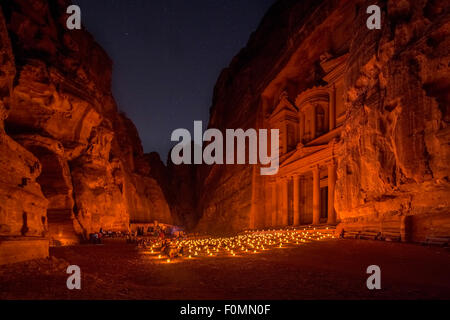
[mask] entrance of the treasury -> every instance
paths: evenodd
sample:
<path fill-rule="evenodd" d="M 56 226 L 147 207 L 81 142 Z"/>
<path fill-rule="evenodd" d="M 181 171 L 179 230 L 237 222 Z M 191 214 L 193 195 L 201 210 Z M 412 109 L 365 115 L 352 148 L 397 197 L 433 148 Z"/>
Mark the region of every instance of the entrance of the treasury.
<path fill-rule="evenodd" d="M 327 223 L 328 217 L 328 186 L 324 187 L 323 186 L 320 190 L 320 222 L 323 223 Z"/>

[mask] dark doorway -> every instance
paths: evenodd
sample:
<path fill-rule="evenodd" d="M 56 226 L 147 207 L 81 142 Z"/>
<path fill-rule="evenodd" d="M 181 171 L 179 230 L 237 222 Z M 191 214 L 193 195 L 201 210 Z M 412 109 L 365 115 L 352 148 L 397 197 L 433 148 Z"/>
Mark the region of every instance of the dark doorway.
<path fill-rule="evenodd" d="M 324 187 L 320 189 L 320 218 L 323 219 L 327 219 L 328 217 L 328 187 Z"/>

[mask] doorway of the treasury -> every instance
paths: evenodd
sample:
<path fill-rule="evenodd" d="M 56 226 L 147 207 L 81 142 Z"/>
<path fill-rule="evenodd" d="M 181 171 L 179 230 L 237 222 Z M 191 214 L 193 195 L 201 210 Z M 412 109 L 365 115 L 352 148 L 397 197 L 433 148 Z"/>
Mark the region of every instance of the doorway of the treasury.
<path fill-rule="evenodd" d="M 320 222 L 323 223 L 327 223 L 328 217 L 328 186 L 326 186 L 320 188 Z"/>

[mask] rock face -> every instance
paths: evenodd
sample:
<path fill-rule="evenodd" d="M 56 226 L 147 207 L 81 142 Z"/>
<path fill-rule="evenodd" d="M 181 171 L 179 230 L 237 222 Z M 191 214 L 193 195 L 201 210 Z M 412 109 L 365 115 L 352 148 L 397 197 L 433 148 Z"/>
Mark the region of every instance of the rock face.
<path fill-rule="evenodd" d="M 312 42 L 310 36 L 321 24 L 336 6 L 336 2 L 318 1 L 277 1 L 265 16 L 258 29 L 250 38 L 248 44 L 232 61 L 229 67 L 223 70 L 215 87 L 209 127 L 217 128 L 224 132 L 225 129 L 268 128 L 266 110 L 275 105 L 275 99 L 288 88 L 297 94 L 303 89 L 314 84 L 317 76 L 316 64 L 324 50 L 321 43 L 330 41 L 329 36 L 324 36 L 329 30 L 320 30 L 322 37 L 316 36 L 317 47 L 307 51 L 289 70 L 284 67 L 297 51 L 306 43 Z M 255 220 L 262 220 L 271 213 L 270 195 L 266 195 L 264 190 L 269 188 L 269 178 L 261 178 L 258 167 L 243 165 L 215 165 L 202 170 L 202 192 L 199 207 L 203 215 L 197 228 L 202 231 L 208 230 L 220 233 L 237 231 L 249 228 L 269 226 L 265 221 L 255 225 Z M 293 79 L 277 80 L 279 74 Z"/>
<path fill-rule="evenodd" d="M 13 87 L 14 78 L 16 71 L 15 62 L 4 19 L 0 11 L 0 57 L 1 61 L 0 68 L 0 147 L 1 151 L 0 166 L 0 236 L 33 236 L 42 237 L 47 226 L 46 215 L 46 209 L 48 201 L 44 196 L 39 185 L 36 181 L 40 174 L 42 167 L 37 158 L 6 134 L 4 128 L 4 120 L 8 115 L 11 105 L 10 97 Z"/>
<path fill-rule="evenodd" d="M 198 223 L 200 218 L 198 206 L 198 199 L 200 192 L 198 183 L 199 179 L 198 174 L 201 166 L 191 165 L 175 165 L 170 161 L 170 155 L 166 166 L 161 160 L 159 154 L 155 153 L 146 154 L 146 159 L 150 165 L 151 169 L 150 174 L 158 183 L 161 187 L 169 204 L 170 208 L 175 224 L 183 226 L 188 230 L 194 230 Z"/>
<path fill-rule="evenodd" d="M 128 230 L 130 221 L 151 221 L 155 219 L 167 223 L 173 222 L 170 210 L 160 186 L 150 175 L 150 167 L 145 158 L 136 128 L 126 116 L 119 113 L 111 92 L 112 61 L 86 30 L 70 31 L 65 27 L 68 1 L 43 1 L 7 0 L 0 3 L 0 135 L 1 139 L 0 170 L 0 236 L 47 236 L 53 244 L 70 244 L 101 228 L 108 230 Z"/>
<path fill-rule="evenodd" d="M 221 129 L 276 128 L 280 128 L 283 151 L 279 177 L 260 176 L 259 166 L 240 165 L 188 166 L 164 165 L 157 154 L 144 154 L 137 131 L 132 122 L 119 112 L 111 92 L 112 61 L 86 30 L 69 31 L 65 28 L 67 0 L 3 0 L 0 5 L 0 263 L 37 257 L 23 249 L 28 247 L 43 256 L 47 255 L 46 238 L 54 245 L 74 243 L 97 229 L 127 230 L 130 222 L 152 222 L 175 223 L 202 231 L 225 233 L 246 229 L 299 224 L 288 212 L 299 210 L 299 201 L 307 223 L 319 223 L 323 212 L 317 209 L 323 202 L 342 228 L 374 231 L 385 230 L 401 233 L 403 240 L 419 241 L 430 236 L 448 236 L 450 232 L 450 143 L 449 114 L 450 70 L 449 9 L 445 0 L 391 0 L 387 1 L 343 0 L 279 0 L 269 11 L 247 45 L 221 74 L 215 88 L 209 127 Z M 382 8 L 382 30 L 368 30 L 366 8 L 376 3 Z M 313 110 L 311 132 L 306 132 L 302 110 Z M 307 166 L 300 181 L 289 168 L 297 169 Z M 275 211 L 284 213 L 281 220 L 273 219 Z M 14 256 L 15 246 L 24 252 L 20 257 Z M 309 163 L 311 159 L 322 162 L 322 168 Z M 313 106 L 302 105 L 309 99 L 318 103 Z M 313 137 L 306 142 L 299 138 L 312 133 Z"/>
<path fill-rule="evenodd" d="M 389 1 L 382 4 L 384 9 L 384 21 L 383 32 L 377 32 L 367 39 L 365 30 L 357 30 L 350 51 L 350 60 L 346 77 L 346 89 L 347 119 L 342 138 L 343 146 L 338 168 L 336 207 L 341 216 L 343 224 L 369 225 L 375 223 L 396 224 L 399 220 L 408 231 L 410 240 L 422 240 L 428 235 L 445 236 L 450 235 L 450 187 L 449 183 L 450 165 L 449 97 L 450 87 L 450 27 L 448 7 L 444 1 Z"/>
<path fill-rule="evenodd" d="M 345 108 L 345 116 L 336 139 L 336 183 L 334 201 L 338 220 L 342 228 L 370 229 L 391 228 L 401 232 L 404 239 L 418 241 L 430 236 L 450 235 L 449 99 L 450 19 L 447 2 L 438 0 L 400 1 L 278 1 L 271 9 L 250 39 L 248 44 L 222 73 L 216 85 L 209 127 L 221 128 L 270 128 L 267 117 L 277 104 L 282 93 L 294 104 L 296 97 L 306 90 L 328 84 L 323 81 L 324 71 L 322 62 L 332 57 L 346 56 L 343 90 L 336 93 L 336 98 Z M 232 231 L 273 226 L 267 218 L 273 208 L 270 198 L 270 179 L 260 176 L 257 167 L 215 165 L 202 169 L 199 206 L 202 217 L 198 226 L 200 230 Z M 368 30 L 366 7 L 376 3 L 382 8 L 382 30 Z"/>

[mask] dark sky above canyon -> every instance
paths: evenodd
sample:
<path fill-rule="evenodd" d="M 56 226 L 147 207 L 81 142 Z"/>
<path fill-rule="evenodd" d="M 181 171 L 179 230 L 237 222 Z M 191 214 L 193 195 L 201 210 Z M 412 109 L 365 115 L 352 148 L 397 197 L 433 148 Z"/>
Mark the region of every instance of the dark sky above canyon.
<path fill-rule="evenodd" d="M 113 92 L 120 110 L 125 111 L 137 126 L 145 152 L 157 151 L 164 162 L 172 145 L 170 138 L 172 131 L 178 128 L 185 128 L 193 132 L 193 120 L 203 120 L 206 126 L 208 120 L 214 86 L 221 70 L 229 64 L 231 60 L 247 42 L 250 35 L 258 26 L 262 18 L 274 0 L 107 0 L 74 0 L 81 8 L 83 24 L 106 50 L 114 62 L 113 85 Z"/>

